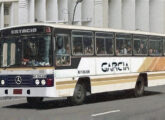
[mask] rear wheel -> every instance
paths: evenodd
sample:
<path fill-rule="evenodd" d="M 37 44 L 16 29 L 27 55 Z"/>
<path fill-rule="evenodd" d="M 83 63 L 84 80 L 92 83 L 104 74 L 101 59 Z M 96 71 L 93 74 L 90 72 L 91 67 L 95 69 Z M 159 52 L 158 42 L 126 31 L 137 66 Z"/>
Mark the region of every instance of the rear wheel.
<path fill-rule="evenodd" d="M 42 103 L 43 99 L 43 97 L 27 97 L 27 102 L 32 105 L 40 105 L 38 104 Z"/>
<path fill-rule="evenodd" d="M 145 86 L 143 77 L 142 78 L 141 76 L 139 81 L 137 81 L 134 91 L 135 95 L 135 97 L 138 97 L 143 96 L 144 92 L 144 90 Z"/>
<path fill-rule="evenodd" d="M 72 104 L 74 105 L 78 105 L 83 104 L 84 100 L 85 102 L 86 96 L 86 88 L 84 84 L 83 83 L 79 83 L 75 86 L 77 87 L 75 88 L 73 96 L 70 98 Z"/>

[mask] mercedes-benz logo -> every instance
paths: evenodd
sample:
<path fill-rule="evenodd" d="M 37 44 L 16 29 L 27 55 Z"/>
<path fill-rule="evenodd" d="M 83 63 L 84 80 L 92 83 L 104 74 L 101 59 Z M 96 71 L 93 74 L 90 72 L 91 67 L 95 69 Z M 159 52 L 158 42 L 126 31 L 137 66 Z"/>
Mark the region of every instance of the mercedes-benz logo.
<path fill-rule="evenodd" d="M 18 83 L 18 85 L 22 83 L 22 78 L 20 76 L 16 76 L 15 81 L 17 85 Z"/>

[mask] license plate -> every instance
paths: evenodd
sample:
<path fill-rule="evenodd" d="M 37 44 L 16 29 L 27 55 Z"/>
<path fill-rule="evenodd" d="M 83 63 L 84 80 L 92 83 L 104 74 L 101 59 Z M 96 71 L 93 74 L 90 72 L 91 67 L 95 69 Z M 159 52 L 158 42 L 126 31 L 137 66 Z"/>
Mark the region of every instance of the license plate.
<path fill-rule="evenodd" d="M 14 89 L 13 92 L 13 94 L 22 94 L 22 89 Z"/>

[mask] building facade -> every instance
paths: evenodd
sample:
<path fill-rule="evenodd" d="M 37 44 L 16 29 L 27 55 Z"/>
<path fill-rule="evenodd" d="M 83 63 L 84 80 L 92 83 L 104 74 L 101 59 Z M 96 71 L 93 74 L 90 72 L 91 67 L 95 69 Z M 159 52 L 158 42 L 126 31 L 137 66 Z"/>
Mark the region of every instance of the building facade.
<path fill-rule="evenodd" d="M 134 30 L 145 31 L 150 32 L 165 33 L 165 0 L 84 0 L 78 4 L 75 15 L 74 24 L 76 25 L 80 25 L 100 27 L 129 30 Z M 77 0 L 0 0 L 0 28 L 21 24 L 29 23 L 44 22 L 70 24 L 72 23 L 73 11 L 75 5 Z"/>

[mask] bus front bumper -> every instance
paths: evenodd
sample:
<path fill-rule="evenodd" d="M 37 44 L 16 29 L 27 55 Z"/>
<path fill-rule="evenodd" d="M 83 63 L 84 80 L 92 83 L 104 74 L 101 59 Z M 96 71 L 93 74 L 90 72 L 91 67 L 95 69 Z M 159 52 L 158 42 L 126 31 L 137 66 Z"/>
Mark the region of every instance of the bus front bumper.
<path fill-rule="evenodd" d="M 27 88 L 18 88 L 20 87 L 16 88 L 11 88 L 7 87 L 5 88 L 0 88 L 0 97 L 5 97 L 10 96 L 8 97 L 12 96 L 10 97 L 14 96 L 27 97 L 57 97 L 56 91 L 55 87 L 40 87 L 38 88 L 34 87 L 36 88 L 31 87 Z"/>

